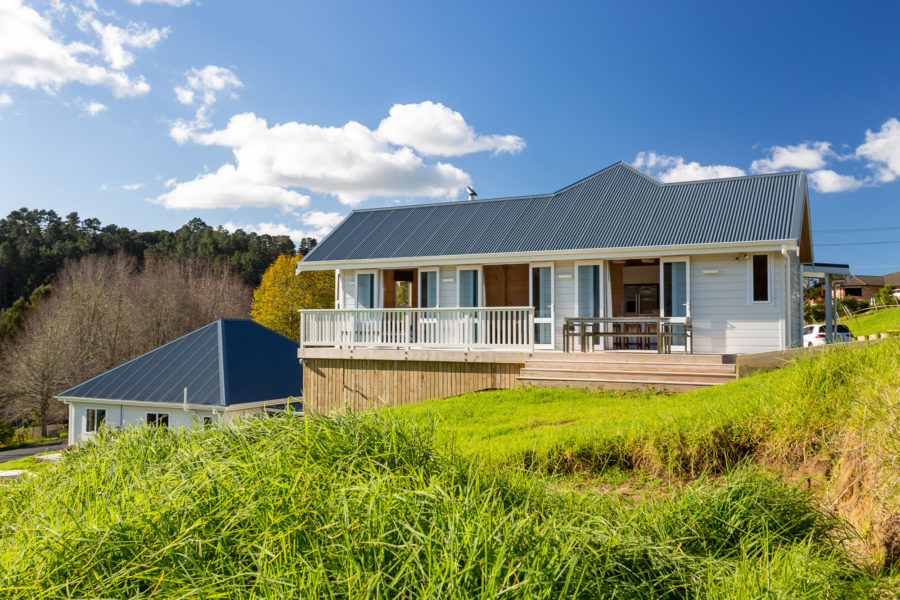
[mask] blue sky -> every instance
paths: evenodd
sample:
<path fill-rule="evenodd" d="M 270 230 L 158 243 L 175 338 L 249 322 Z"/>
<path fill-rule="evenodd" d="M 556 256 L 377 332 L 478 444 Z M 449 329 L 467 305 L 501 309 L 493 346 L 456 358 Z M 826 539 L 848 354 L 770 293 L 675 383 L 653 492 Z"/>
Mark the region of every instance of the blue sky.
<path fill-rule="evenodd" d="M 470 182 L 482 198 L 553 191 L 621 159 L 670 181 L 802 168 L 808 169 L 816 260 L 848 263 L 861 275 L 900 270 L 900 35 L 900 3 L 690 3 L 358 2 L 233 2 L 221 0 L 0 0 L 0 213 L 21 207 L 50 208 L 141 230 L 178 227 L 197 215 L 212 225 L 320 236 L 351 208 L 461 198 Z"/>

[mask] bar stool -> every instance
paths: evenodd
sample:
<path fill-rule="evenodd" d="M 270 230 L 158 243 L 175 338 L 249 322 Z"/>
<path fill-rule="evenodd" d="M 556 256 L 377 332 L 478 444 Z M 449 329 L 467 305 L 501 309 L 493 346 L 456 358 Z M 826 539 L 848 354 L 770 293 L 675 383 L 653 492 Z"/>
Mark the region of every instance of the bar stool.
<path fill-rule="evenodd" d="M 644 332 L 648 334 L 653 334 L 654 337 L 642 337 L 642 348 L 645 350 L 656 350 L 657 339 L 656 337 L 657 329 L 658 327 L 656 323 L 646 323 L 645 326 Z"/>
<path fill-rule="evenodd" d="M 642 349 L 643 345 L 643 338 L 639 336 L 637 337 L 625 337 L 625 349 Z M 631 333 L 635 333 L 639 334 L 642 333 L 642 325 L 639 323 L 624 323 L 624 330 L 626 334 Z"/>

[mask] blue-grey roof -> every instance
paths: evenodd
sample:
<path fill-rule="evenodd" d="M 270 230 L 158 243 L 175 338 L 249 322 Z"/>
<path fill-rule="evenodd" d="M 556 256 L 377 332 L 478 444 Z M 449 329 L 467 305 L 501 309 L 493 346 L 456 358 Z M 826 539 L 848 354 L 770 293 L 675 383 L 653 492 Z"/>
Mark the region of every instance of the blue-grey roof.
<path fill-rule="evenodd" d="M 574 250 L 781 240 L 800 240 L 805 220 L 807 185 L 804 171 L 666 184 L 621 161 L 552 194 L 371 209 L 354 211 L 303 260 L 307 262 Z"/>
<path fill-rule="evenodd" d="M 297 357 L 298 343 L 248 319 L 219 319 L 59 394 L 57 398 L 83 398 L 178 403 L 183 402 L 184 388 L 188 389 L 188 403 L 195 405 L 226 406 L 244 403 L 300 397 L 302 390 L 302 368 Z"/>

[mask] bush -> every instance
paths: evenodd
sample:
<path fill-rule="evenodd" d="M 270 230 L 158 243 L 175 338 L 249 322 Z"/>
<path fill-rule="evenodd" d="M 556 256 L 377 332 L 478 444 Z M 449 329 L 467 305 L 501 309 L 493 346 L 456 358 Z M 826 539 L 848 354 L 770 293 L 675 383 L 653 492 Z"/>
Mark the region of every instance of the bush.
<path fill-rule="evenodd" d="M 0 445 L 6 445 L 10 443 L 14 437 L 15 431 L 14 427 L 6 421 L 0 420 Z"/>

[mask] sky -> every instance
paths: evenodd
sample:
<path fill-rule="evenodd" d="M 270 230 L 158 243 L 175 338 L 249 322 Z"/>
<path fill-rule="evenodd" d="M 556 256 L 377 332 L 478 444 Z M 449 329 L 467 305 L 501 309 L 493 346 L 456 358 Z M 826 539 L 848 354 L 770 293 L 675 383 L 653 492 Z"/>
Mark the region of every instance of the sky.
<path fill-rule="evenodd" d="M 140 230 L 175 229 L 194 217 L 231 229 L 322 238 L 353 208 L 464 199 L 467 184 L 483 198 L 552 192 L 623 159 L 667 182 L 803 169 L 808 171 L 815 260 L 850 264 L 855 274 L 880 274 L 900 270 L 900 7 L 900 3 L 542 2 L 344 2 L 189 0 L 0 0 L 0 214 L 22 207 L 52 209 Z"/>

